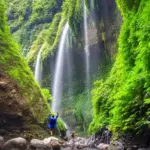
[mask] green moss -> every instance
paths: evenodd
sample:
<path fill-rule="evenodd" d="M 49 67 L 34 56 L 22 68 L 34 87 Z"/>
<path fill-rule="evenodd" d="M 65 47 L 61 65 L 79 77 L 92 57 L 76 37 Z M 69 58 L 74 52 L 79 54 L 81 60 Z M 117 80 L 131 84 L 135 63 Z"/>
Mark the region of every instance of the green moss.
<path fill-rule="evenodd" d="M 52 97 L 48 89 L 44 88 L 42 88 L 42 92 L 44 97 L 47 102 L 52 101 L 53 98 Z"/>
<path fill-rule="evenodd" d="M 150 60 L 149 62 L 150 55 L 149 46 L 150 34 L 149 36 L 150 28 L 150 17 L 149 19 L 150 12 L 149 8 L 150 4 L 150 0 L 133 1 L 133 4 L 128 3 L 130 7 L 130 11 L 125 11 L 125 7 L 127 1 L 117 1 L 120 8 L 123 12 L 124 18 L 124 22 L 121 29 L 119 40 L 119 51 L 116 60 L 112 69 L 106 80 L 103 80 L 95 82 L 95 87 L 92 92 L 93 110 L 93 114 L 94 118 L 89 128 L 89 132 L 94 132 L 105 126 L 109 126 L 109 128 L 115 132 L 119 130 L 123 132 L 133 131 L 139 133 L 143 128 L 149 124 L 149 101 L 150 77 Z M 134 11 L 136 10 L 131 8 L 138 8 L 138 10 Z"/>
<path fill-rule="evenodd" d="M 132 11 L 133 13 L 133 11 L 137 11 L 138 6 L 139 8 L 140 0 L 131 0 L 133 1 L 129 0 L 116 0 L 117 3 L 119 8 L 121 10 L 123 17 L 124 15 L 128 15 L 128 13 Z"/>
<path fill-rule="evenodd" d="M 24 59 L 22 58 L 20 54 L 19 47 L 12 38 L 9 32 L 9 30 L 6 24 L 6 19 L 4 13 L 5 11 L 3 1 L 1 0 L 0 3 L 0 22 L 1 20 L 0 29 L 0 54 L 1 52 L 0 59 L 0 64 L 2 67 L 5 73 L 9 75 L 12 79 L 16 81 L 20 88 L 23 96 L 27 102 L 29 106 L 31 111 L 36 119 L 39 123 L 44 123 L 45 120 L 50 112 L 50 108 L 47 103 L 46 99 L 44 98 L 40 89 L 36 82 L 34 80 L 33 75 Z"/>

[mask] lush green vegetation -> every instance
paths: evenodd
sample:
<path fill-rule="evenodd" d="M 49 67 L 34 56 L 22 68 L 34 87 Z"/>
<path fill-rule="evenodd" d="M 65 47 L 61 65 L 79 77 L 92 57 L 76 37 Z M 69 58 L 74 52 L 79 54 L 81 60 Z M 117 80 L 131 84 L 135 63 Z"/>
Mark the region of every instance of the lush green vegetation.
<path fill-rule="evenodd" d="M 33 0 L 35 1 L 29 0 L 16 0 L 10 1 L 12 0 L 8 0 L 6 1 L 7 5 L 7 13 L 10 27 L 13 34 L 15 38 L 22 46 L 22 53 L 26 56 L 32 44 L 37 38 L 41 31 L 45 30 L 43 29 L 48 29 L 49 25 L 49 24 L 52 20 L 55 14 L 59 11 L 60 11 L 62 3 L 62 0 L 51 0 L 50 2 L 47 0 Z"/>
<path fill-rule="evenodd" d="M 150 45 L 149 40 L 150 42 L 150 17 L 149 19 L 150 12 L 149 8 L 150 4 L 150 0 L 136 0 L 132 1 L 124 0 L 117 0 L 117 3 L 120 9 L 124 19 L 124 22 L 121 29 L 119 40 L 119 49 L 116 60 L 112 69 L 106 80 L 100 80 L 95 82 L 95 86 L 92 92 L 92 99 L 94 111 L 93 116 L 94 118 L 89 128 L 89 132 L 94 132 L 107 125 L 111 130 L 116 131 L 128 132 L 130 131 L 138 133 L 145 127 L 148 126 L 150 117 L 150 80 L 150 63 L 149 59 L 150 57 L 150 53 L 149 49 Z"/>
<path fill-rule="evenodd" d="M 7 25 L 6 24 L 6 18 L 4 14 L 5 13 L 4 2 L 1 0 L 0 3 L 0 23 L 1 21 L 0 28 L 0 54 L 1 52 L 0 59 L 0 65 L 3 70 L 5 74 L 9 75 L 12 79 L 16 81 L 20 88 L 23 96 L 27 102 L 32 113 L 39 123 L 44 123 L 45 120 L 50 112 L 50 108 L 46 100 L 47 99 L 43 97 L 43 94 L 36 82 L 34 80 L 33 75 L 24 59 L 22 58 L 20 54 L 19 47 L 15 41 L 13 40 L 11 36 Z"/>
<path fill-rule="evenodd" d="M 42 51 L 43 60 L 49 56 L 49 55 L 54 53 L 58 46 L 60 37 L 64 25 L 67 20 L 76 38 L 80 37 L 80 26 L 83 19 L 82 12 L 81 4 L 79 0 L 67 0 L 62 2 L 62 9 L 58 10 L 58 12 L 53 12 L 55 15 L 49 25 L 49 27 L 44 30 L 41 31 L 40 34 L 34 42 L 31 47 L 28 59 L 28 61 L 30 64 L 35 62 L 37 54 L 41 46 L 45 43 L 45 46 L 43 52 Z M 43 8 L 44 10 L 44 7 Z"/>
<path fill-rule="evenodd" d="M 60 0 L 51 0 L 50 2 L 47 0 L 33 0 L 35 1 L 29 0 L 25 1 L 13 0 L 14 1 L 7 0 L 7 8 L 8 21 L 12 32 L 16 40 L 21 44 L 22 48 L 22 52 L 25 56 L 28 54 L 29 57 L 28 60 L 30 64 L 35 61 L 36 56 L 39 49 L 42 45 L 42 44 L 46 43 L 46 45 L 43 52 L 43 59 L 44 59 L 50 54 L 54 51 L 56 50 L 62 29 L 67 19 L 68 21 L 70 26 L 75 34 L 79 36 L 80 27 L 80 23 L 82 20 L 82 11 L 81 4 L 79 0 L 68 0 L 64 1 Z M 29 52 L 31 53 L 29 55 L 28 52 Z"/>

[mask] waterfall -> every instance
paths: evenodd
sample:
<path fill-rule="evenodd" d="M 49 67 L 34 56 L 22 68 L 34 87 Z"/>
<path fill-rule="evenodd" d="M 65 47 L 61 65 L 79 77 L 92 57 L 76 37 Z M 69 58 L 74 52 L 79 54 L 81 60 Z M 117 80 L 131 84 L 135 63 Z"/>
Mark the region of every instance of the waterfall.
<path fill-rule="evenodd" d="M 64 61 L 64 56 L 65 44 L 69 29 L 69 26 L 67 22 L 66 24 L 63 31 L 61 38 L 60 37 L 60 42 L 57 55 L 55 67 L 54 80 L 53 86 L 52 90 L 53 88 L 52 94 L 54 99 L 52 103 L 52 110 L 55 112 L 59 112 L 60 110 L 60 105 L 62 97 L 62 93 L 63 83 L 63 77 Z"/>
<path fill-rule="evenodd" d="M 86 72 L 86 86 L 88 94 L 89 97 L 90 95 L 90 54 L 89 47 L 88 32 L 88 27 L 87 16 L 87 12 L 85 4 L 84 5 L 84 31 L 85 45 L 85 58 Z"/>
<path fill-rule="evenodd" d="M 69 99 L 71 99 L 72 93 L 72 89 L 73 91 L 72 86 L 72 74 L 73 76 L 72 70 L 73 66 L 72 63 L 73 65 L 72 58 L 73 60 L 72 55 L 72 51 L 70 47 L 72 47 L 70 45 L 71 41 L 70 38 L 72 38 L 71 32 L 68 32 L 67 42 L 66 53 L 66 60 L 65 58 L 67 69 L 67 77 L 68 91 Z"/>
<path fill-rule="evenodd" d="M 45 45 L 46 44 L 43 44 L 40 49 L 38 53 L 36 62 L 35 73 L 35 79 L 39 84 L 40 86 L 41 84 L 42 75 L 41 62 L 41 53 Z"/>

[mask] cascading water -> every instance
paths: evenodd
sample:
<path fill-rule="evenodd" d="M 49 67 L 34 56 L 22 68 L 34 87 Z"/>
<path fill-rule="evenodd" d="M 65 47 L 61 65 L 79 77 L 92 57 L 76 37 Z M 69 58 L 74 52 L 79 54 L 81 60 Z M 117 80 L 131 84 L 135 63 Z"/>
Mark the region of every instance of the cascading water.
<path fill-rule="evenodd" d="M 85 63 L 86 67 L 86 86 L 88 94 L 89 97 L 90 94 L 90 53 L 89 49 L 88 45 L 89 47 L 88 32 L 88 27 L 87 16 L 87 12 L 85 4 L 84 5 L 84 31 L 85 45 L 85 59 L 86 65 Z"/>
<path fill-rule="evenodd" d="M 40 49 L 38 53 L 36 62 L 35 73 L 35 79 L 39 84 L 40 86 L 41 84 L 42 75 L 41 62 L 41 52 L 42 52 L 45 45 L 46 44 L 43 44 Z"/>
<path fill-rule="evenodd" d="M 67 73 L 67 80 L 68 84 L 67 82 L 68 86 L 68 90 L 69 100 L 71 98 L 72 94 L 72 89 L 73 91 L 72 86 L 72 74 L 73 76 L 72 71 L 72 67 L 73 69 L 72 62 L 72 50 L 70 49 L 71 45 L 69 44 L 71 43 L 70 40 L 71 42 L 70 38 L 72 38 L 71 32 L 68 32 L 67 42 L 66 49 L 66 57 L 65 61 L 66 59 Z"/>
<path fill-rule="evenodd" d="M 66 24 L 63 31 L 60 42 L 57 56 L 56 60 L 56 64 L 54 76 L 53 90 L 52 95 L 53 93 L 53 97 L 54 99 L 52 105 L 52 110 L 55 112 L 59 112 L 60 110 L 60 105 L 62 98 L 62 90 L 63 84 L 62 79 L 63 81 L 63 74 L 64 62 L 64 58 L 65 42 L 68 34 L 69 28 L 69 26 L 67 22 Z"/>
<path fill-rule="evenodd" d="M 62 113 L 64 113 L 63 116 L 67 130 L 67 134 L 69 134 L 69 133 L 72 129 L 72 123 L 71 125 L 69 120 L 68 122 L 68 114 L 67 117 L 66 117 L 65 113 L 67 109 L 69 109 L 72 104 L 73 89 L 72 86 L 73 88 L 72 82 L 73 78 L 72 67 L 73 69 L 73 64 L 72 47 L 71 49 L 72 45 L 72 34 L 70 30 L 69 29 L 66 39 L 65 48 L 65 52 L 64 56 L 65 54 L 64 66 L 65 66 L 63 74 L 64 74 L 63 78 L 64 80 L 64 84 L 63 91 L 65 92 L 64 97 L 62 104 Z"/>

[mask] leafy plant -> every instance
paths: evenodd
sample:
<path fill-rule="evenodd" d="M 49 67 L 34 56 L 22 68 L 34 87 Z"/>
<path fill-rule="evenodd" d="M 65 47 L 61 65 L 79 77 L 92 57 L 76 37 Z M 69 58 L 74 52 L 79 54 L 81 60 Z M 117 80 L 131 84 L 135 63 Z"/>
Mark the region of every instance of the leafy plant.
<path fill-rule="evenodd" d="M 108 126 L 112 131 L 116 132 L 119 130 L 123 132 L 128 132 L 130 131 L 138 133 L 146 126 L 149 124 L 149 101 L 150 73 L 150 64 L 149 60 L 150 54 L 149 49 L 150 43 L 149 45 L 150 36 L 149 34 L 150 30 L 149 16 L 150 12 L 149 10 L 150 0 L 145 0 L 137 1 L 139 0 L 131 1 L 125 1 L 117 0 L 118 5 L 122 13 L 124 20 L 121 30 L 119 40 L 119 49 L 117 57 L 111 71 L 106 80 L 103 80 L 95 82 L 95 86 L 92 92 L 93 114 L 94 118 L 89 128 L 90 133 L 98 131 L 101 127 Z"/>

